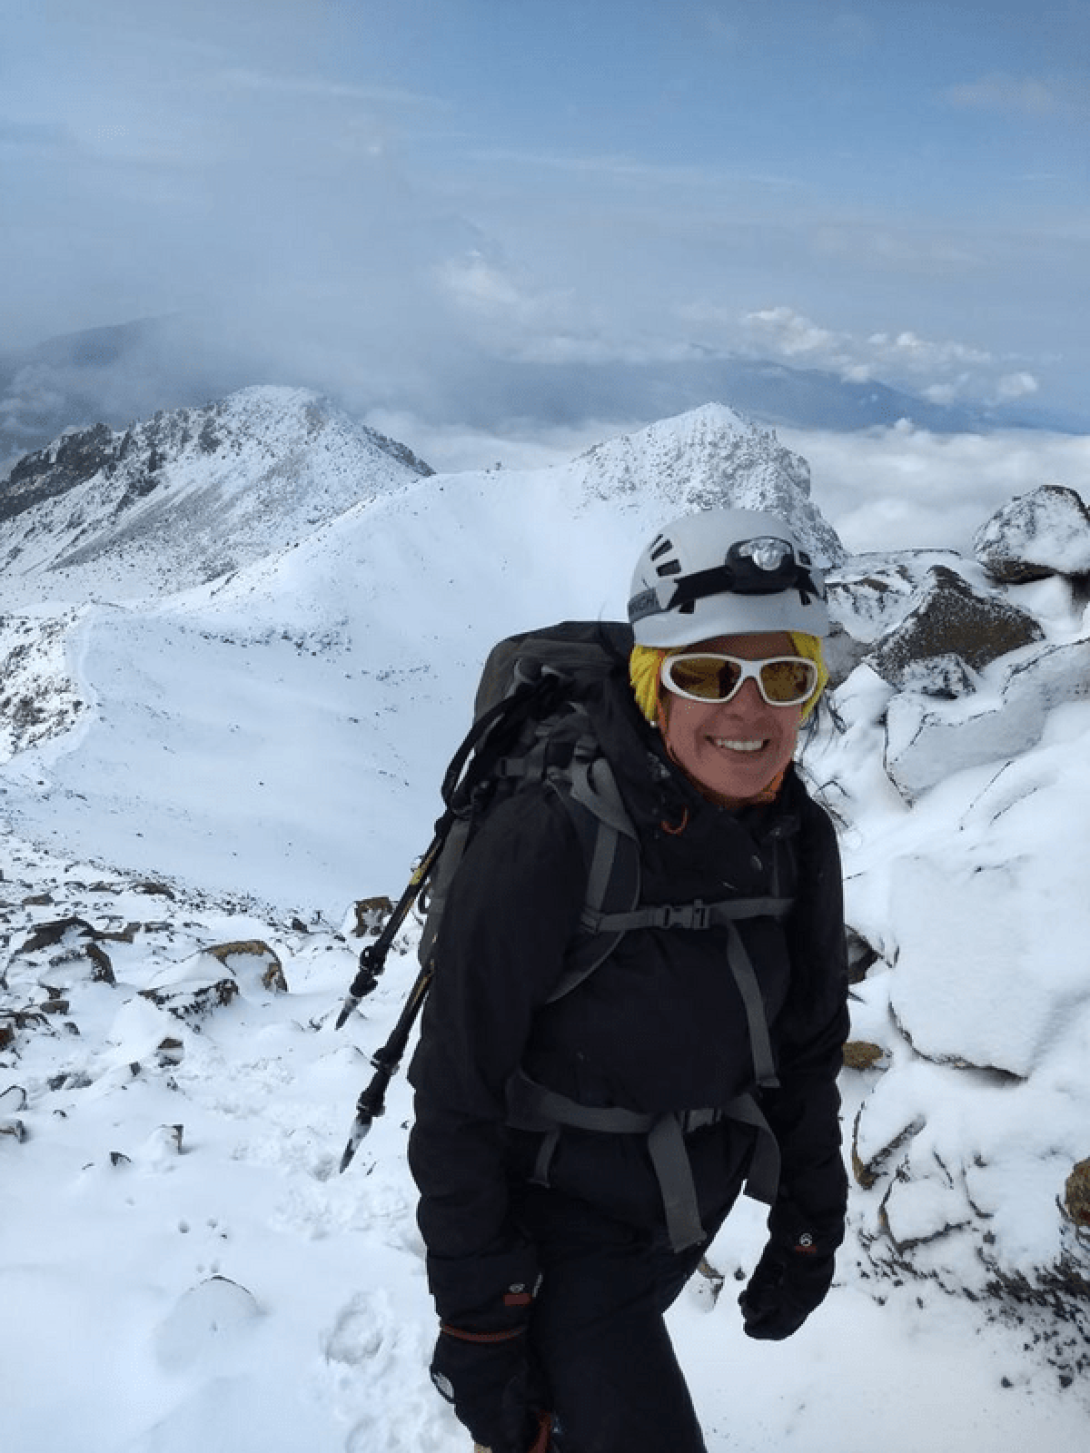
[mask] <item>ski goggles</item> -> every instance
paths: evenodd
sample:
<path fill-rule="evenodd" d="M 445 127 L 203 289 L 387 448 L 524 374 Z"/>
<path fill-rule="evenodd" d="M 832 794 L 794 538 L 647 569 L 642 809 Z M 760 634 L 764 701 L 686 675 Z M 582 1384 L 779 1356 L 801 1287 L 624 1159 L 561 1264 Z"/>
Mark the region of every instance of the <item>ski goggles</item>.
<path fill-rule="evenodd" d="M 749 660 L 712 652 L 683 652 L 665 657 L 660 670 L 661 681 L 668 690 L 684 698 L 705 703 L 723 703 L 733 699 L 747 679 L 754 679 L 763 701 L 772 706 L 790 706 L 804 704 L 818 687 L 819 673 L 814 661 L 795 656 Z"/>

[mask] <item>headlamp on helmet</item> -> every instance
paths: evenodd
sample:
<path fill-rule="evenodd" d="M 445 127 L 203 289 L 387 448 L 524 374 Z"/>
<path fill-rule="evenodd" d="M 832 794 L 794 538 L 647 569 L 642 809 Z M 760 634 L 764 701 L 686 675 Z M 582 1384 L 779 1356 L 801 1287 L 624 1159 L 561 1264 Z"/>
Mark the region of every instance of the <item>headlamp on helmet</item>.
<path fill-rule="evenodd" d="M 681 518 L 658 535 L 637 565 L 628 611 L 638 644 L 670 647 L 692 643 L 724 634 L 793 630 L 821 636 L 829 630 L 822 580 L 806 551 L 795 540 L 789 526 L 777 516 L 762 511 L 722 510 Z"/>

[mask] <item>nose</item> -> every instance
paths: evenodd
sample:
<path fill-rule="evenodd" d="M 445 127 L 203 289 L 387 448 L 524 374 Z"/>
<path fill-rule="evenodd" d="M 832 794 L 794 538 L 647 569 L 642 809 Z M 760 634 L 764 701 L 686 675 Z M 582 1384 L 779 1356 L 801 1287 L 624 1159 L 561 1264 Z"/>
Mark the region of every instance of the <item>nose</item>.
<path fill-rule="evenodd" d="M 730 701 L 723 705 L 728 708 L 739 707 L 747 712 L 758 711 L 763 711 L 766 705 L 756 682 L 752 677 L 745 680 L 740 689 Z"/>

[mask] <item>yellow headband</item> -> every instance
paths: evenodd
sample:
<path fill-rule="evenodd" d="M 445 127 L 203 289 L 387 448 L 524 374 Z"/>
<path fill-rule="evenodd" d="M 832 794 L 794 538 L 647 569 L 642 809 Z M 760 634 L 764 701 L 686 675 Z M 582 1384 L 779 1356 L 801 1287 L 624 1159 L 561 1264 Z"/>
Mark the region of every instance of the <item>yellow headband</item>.
<path fill-rule="evenodd" d="M 630 680 L 638 706 L 648 721 L 654 723 L 658 721 L 661 665 L 666 656 L 678 652 L 638 645 L 633 646 L 629 662 Z M 818 669 L 818 685 L 803 706 L 801 720 L 805 721 L 814 709 L 828 682 L 828 672 L 823 658 L 821 638 L 798 632 L 789 632 L 792 646 L 796 654 L 813 662 Z"/>

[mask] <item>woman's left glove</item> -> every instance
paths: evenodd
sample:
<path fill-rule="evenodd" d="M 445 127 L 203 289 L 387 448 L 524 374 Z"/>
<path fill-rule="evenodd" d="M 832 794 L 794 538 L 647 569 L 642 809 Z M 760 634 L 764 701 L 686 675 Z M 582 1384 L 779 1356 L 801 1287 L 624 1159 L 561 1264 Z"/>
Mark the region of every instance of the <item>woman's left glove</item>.
<path fill-rule="evenodd" d="M 444 1325 L 435 1348 L 430 1370 L 432 1381 L 442 1396 L 454 1406 L 455 1414 L 477 1442 L 495 1453 L 525 1453 L 536 1444 L 542 1420 L 533 1392 L 524 1326 L 491 1333 L 466 1331 Z"/>
<path fill-rule="evenodd" d="M 752 1338 L 762 1340 L 782 1340 L 794 1334 L 824 1299 L 832 1283 L 835 1259 L 831 1251 L 823 1252 L 811 1236 L 803 1234 L 786 1246 L 771 1240 L 765 1249 L 746 1288 L 738 1299 L 743 1315 L 745 1333 Z"/>

